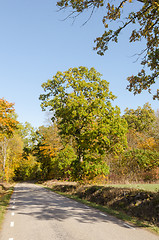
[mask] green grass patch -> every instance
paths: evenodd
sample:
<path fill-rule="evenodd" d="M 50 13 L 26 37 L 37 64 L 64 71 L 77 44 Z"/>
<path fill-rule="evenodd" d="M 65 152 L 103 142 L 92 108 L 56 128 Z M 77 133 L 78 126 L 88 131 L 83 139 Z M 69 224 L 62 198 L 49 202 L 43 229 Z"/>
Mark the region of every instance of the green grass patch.
<path fill-rule="evenodd" d="M 5 190 L 4 189 L 2 193 L 1 191 L 0 204 L 0 228 L 1 228 L 4 217 L 5 212 L 7 207 L 9 204 L 10 199 L 13 192 L 14 187 L 12 187 L 14 186 L 10 187 Z"/>
<path fill-rule="evenodd" d="M 103 185 L 106 186 L 120 188 L 131 188 L 138 189 L 146 191 L 154 192 L 158 192 L 159 190 L 159 184 L 105 184 L 107 185 Z"/>

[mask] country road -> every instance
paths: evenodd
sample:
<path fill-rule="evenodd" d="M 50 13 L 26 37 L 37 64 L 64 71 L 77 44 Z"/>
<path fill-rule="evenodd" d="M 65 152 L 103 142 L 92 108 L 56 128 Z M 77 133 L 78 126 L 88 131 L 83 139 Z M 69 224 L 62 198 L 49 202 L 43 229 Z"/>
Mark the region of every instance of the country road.
<path fill-rule="evenodd" d="M 18 183 L 15 187 L 5 219 L 0 234 L 0 240 L 159 240 L 158 236 L 142 229 L 130 226 L 122 221 L 101 212 L 95 209 L 87 207 L 87 206 L 54 193 L 34 184 L 24 183 Z"/>

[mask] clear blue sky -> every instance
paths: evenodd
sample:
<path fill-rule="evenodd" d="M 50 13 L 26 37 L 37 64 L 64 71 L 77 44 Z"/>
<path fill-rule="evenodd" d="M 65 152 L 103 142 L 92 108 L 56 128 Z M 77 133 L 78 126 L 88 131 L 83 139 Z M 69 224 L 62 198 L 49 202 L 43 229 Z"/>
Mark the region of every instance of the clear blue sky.
<path fill-rule="evenodd" d="M 7 101 L 15 103 L 15 110 L 18 115 L 18 120 L 23 123 L 27 120 L 35 127 L 45 124 L 46 114 L 41 111 L 39 97 L 42 92 L 41 84 L 45 82 L 59 71 L 64 71 L 71 67 L 85 66 L 89 68 L 94 67 L 99 73 L 103 74 L 103 78 L 110 82 L 110 89 L 117 97 L 114 104 L 119 106 L 122 113 L 126 107 L 135 109 L 139 106 L 143 106 L 144 103 L 149 102 L 155 111 L 159 108 L 159 101 L 153 101 L 151 96 L 146 92 L 140 95 L 136 96 L 126 90 L 127 81 L 126 77 L 136 73 L 140 68 L 140 61 L 134 63 L 135 59 L 131 56 L 141 49 L 142 44 L 129 44 L 127 36 L 128 32 L 122 33 L 119 44 L 111 44 L 108 52 L 102 57 L 97 55 L 93 48 L 94 44 L 93 40 L 103 33 L 103 26 L 99 17 L 103 10 L 96 12 L 86 25 L 81 26 L 88 17 L 82 14 L 73 25 L 71 20 L 61 21 L 67 16 L 67 12 L 57 12 L 56 0 L 0 0 L 0 98 L 4 97 Z"/>

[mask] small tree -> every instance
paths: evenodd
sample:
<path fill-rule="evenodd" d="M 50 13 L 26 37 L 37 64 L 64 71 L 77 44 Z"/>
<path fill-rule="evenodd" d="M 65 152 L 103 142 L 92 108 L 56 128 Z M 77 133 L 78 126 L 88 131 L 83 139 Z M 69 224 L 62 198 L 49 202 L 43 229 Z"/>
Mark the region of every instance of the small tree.
<path fill-rule="evenodd" d="M 52 173 L 52 169 L 54 164 L 54 160 L 57 156 L 59 152 L 59 151 L 62 147 L 61 140 L 58 134 L 58 130 L 56 124 L 51 125 L 46 127 L 44 126 L 38 127 L 40 128 L 36 131 L 35 144 L 33 152 L 36 157 L 37 157 L 37 161 L 40 162 L 42 172 L 41 173 L 42 178 L 44 179 L 48 179 L 52 178 L 53 174 Z"/>
<path fill-rule="evenodd" d="M 105 80 L 101 79 L 101 74 L 99 73 L 92 67 L 89 71 L 86 67 L 72 68 L 65 72 L 57 72 L 53 79 L 46 82 L 42 86 L 46 94 L 40 95 L 40 100 L 42 100 L 41 108 L 44 110 L 49 107 L 49 110 L 54 112 L 54 116 L 52 120 L 56 120 L 62 136 L 69 136 L 74 138 L 76 144 L 76 148 L 78 163 L 85 161 L 88 154 L 96 154 L 99 161 L 99 157 L 106 153 L 111 152 L 115 153 L 122 150 L 126 144 L 126 139 L 125 135 L 127 127 L 125 120 L 120 118 L 120 111 L 118 107 L 113 108 L 111 101 L 115 99 L 115 96 L 109 90 L 109 83 Z"/>
<path fill-rule="evenodd" d="M 23 141 L 21 137 L 18 134 L 14 133 L 14 135 L 8 139 L 7 144 L 7 155 L 5 167 L 5 177 L 6 181 L 8 181 L 13 180 L 13 179 L 15 175 L 15 171 L 20 165 L 23 160 L 22 161 L 23 147 Z"/>

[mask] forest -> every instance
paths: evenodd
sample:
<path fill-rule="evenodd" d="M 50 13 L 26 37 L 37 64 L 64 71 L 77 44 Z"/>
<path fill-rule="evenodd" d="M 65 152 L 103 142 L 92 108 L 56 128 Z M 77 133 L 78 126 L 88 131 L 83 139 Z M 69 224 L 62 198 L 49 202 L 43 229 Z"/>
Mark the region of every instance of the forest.
<path fill-rule="evenodd" d="M 86 183 L 99 182 L 119 182 L 123 183 L 128 182 L 157 182 L 159 178 L 158 172 L 159 168 L 159 111 L 155 112 L 148 102 L 136 109 L 126 108 L 122 115 L 119 107 L 113 105 L 113 101 L 116 97 L 109 89 L 109 84 L 106 80 L 102 79 L 102 75 L 93 68 L 81 67 L 75 68 L 71 68 L 64 72 L 57 72 L 53 78 L 42 84 L 43 92 L 40 96 L 42 110 L 49 110 L 52 120 L 48 120 L 48 124 L 41 126 L 36 129 L 28 122 L 20 123 L 13 104 L 2 98 L 0 100 L 0 179 L 4 181 L 9 181 L 47 180 L 52 179 L 72 181 L 78 181 Z"/>

